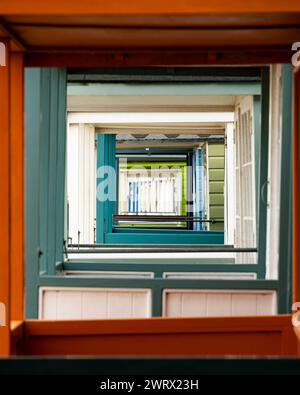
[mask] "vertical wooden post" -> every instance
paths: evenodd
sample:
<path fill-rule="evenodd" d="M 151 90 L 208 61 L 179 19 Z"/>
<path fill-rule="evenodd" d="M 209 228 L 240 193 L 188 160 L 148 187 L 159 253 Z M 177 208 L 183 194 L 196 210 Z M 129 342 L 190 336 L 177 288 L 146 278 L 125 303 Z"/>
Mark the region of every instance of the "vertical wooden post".
<path fill-rule="evenodd" d="M 9 180 L 10 170 L 10 141 L 9 137 L 10 123 L 10 119 L 9 115 L 10 109 L 10 74 L 9 41 L 1 40 L 5 46 L 5 65 L 0 66 L 0 180 L 1 184 L 0 189 L 0 253 L 0 330 L 0 356 L 4 356 L 9 355 L 10 351 L 10 246 L 10 184 Z"/>
<path fill-rule="evenodd" d="M 293 303 L 300 302 L 300 209 L 299 205 L 300 201 L 300 137 L 300 130 L 300 67 L 294 69 L 293 92 Z"/>
<path fill-rule="evenodd" d="M 10 217 L 11 225 L 10 233 L 11 239 L 11 250 L 10 254 L 11 264 L 11 320 L 21 321 L 24 317 L 23 311 L 24 289 L 24 195 L 23 191 L 24 177 L 24 153 L 23 149 L 24 145 L 23 120 L 23 98 L 24 94 L 23 71 L 23 54 L 20 52 L 13 52 L 10 58 L 10 86 L 11 90 L 10 101 L 10 165 L 11 175 L 10 179 L 11 201 L 11 213 Z"/>

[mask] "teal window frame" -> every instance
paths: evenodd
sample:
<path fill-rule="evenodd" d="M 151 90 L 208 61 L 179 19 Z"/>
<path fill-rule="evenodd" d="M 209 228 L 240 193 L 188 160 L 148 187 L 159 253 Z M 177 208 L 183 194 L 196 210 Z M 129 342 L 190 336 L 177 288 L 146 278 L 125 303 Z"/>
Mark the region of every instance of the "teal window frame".
<path fill-rule="evenodd" d="M 97 198 L 96 205 L 96 242 L 100 244 L 190 244 L 224 244 L 224 232 L 220 231 L 206 231 L 159 229 L 152 229 L 134 230 L 127 229 L 115 231 L 112 220 L 113 216 L 116 212 L 116 201 L 108 201 L 110 200 L 101 201 Z M 108 166 L 116 169 L 115 153 L 116 147 L 115 135 L 111 134 L 97 134 L 97 168 L 104 166 Z M 97 178 L 97 187 L 103 178 Z M 116 194 L 116 179 L 115 181 L 115 196 Z"/>
<path fill-rule="evenodd" d="M 117 184 L 117 195 L 119 200 L 120 194 L 119 188 L 120 182 L 120 163 L 119 158 L 128 156 L 130 164 L 132 161 L 132 155 L 149 155 L 149 152 L 155 157 L 157 155 L 167 155 L 168 157 L 167 162 L 169 162 L 169 155 L 180 155 L 181 159 L 185 158 L 184 162 L 187 166 L 192 162 L 193 148 L 151 148 L 150 152 L 144 149 L 134 148 L 128 149 L 123 148 L 121 149 L 116 149 L 116 162 Z M 113 230 L 117 233 L 126 233 L 127 231 L 137 233 L 142 229 L 146 231 L 153 231 L 154 233 L 158 230 L 160 233 L 162 227 L 153 223 L 150 227 L 142 223 L 139 227 L 132 226 L 128 223 L 121 226 L 115 224 Z M 182 173 L 182 183 L 186 183 L 184 193 L 181 195 L 183 199 L 181 203 L 181 215 L 188 215 L 193 214 L 185 211 L 187 210 L 182 210 L 182 206 L 187 196 L 188 191 L 192 189 L 193 183 L 192 177 L 188 178 L 187 179 L 186 174 Z M 191 223 L 183 222 L 184 225 L 179 227 L 172 225 L 167 225 L 163 228 L 170 230 L 193 230 L 193 224 Z M 116 211 L 119 215 L 119 203 L 117 203 Z M 139 163 L 138 159 L 134 158 L 134 162 Z M 149 162 L 153 164 L 155 161 L 150 159 Z M 166 158 L 160 163 L 165 163 Z M 174 159 L 172 158 L 172 164 Z"/>
<path fill-rule="evenodd" d="M 67 69 L 45 68 L 28 68 L 25 73 L 25 298 L 25 318 L 38 318 L 38 298 L 39 288 L 43 286 L 86 287 L 148 288 L 152 290 L 152 316 L 160 316 L 162 312 L 162 293 L 165 288 L 196 289 L 245 289 L 274 290 L 278 292 L 278 313 L 286 313 L 290 311 L 291 280 L 291 198 L 292 194 L 291 179 L 292 170 L 291 155 L 292 138 L 291 117 L 291 79 L 292 71 L 290 65 L 283 65 L 282 86 L 282 117 L 281 134 L 286 144 L 282 145 L 281 188 L 279 280 L 265 280 L 265 271 L 266 209 L 266 198 L 260 193 L 266 181 L 268 161 L 262 154 L 262 141 L 266 150 L 268 139 L 268 108 L 269 104 L 268 67 L 259 68 L 262 73 L 262 93 L 261 98 L 254 96 L 256 112 L 261 112 L 261 117 L 255 118 L 255 125 L 261 124 L 261 132 L 256 143 L 256 154 L 262 157 L 257 168 L 258 198 L 259 259 L 257 264 L 235 264 L 225 259 L 215 259 L 208 262 L 204 258 L 180 263 L 168 260 L 160 262 L 155 261 L 130 259 L 126 260 L 87 260 L 65 261 L 64 241 L 66 237 L 65 206 L 66 99 L 67 77 Z M 190 280 L 166 279 L 162 277 L 164 272 L 176 270 L 186 272 L 196 271 L 222 273 L 226 272 L 245 273 L 257 273 L 257 280 Z M 86 278 L 60 276 L 62 270 L 108 270 L 113 271 L 154 271 L 154 279 Z M 232 72 L 226 71 L 235 80 L 235 73 L 239 74 L 239 78 L 245 79 L 242 68 L 233 68 Z M 199 71 L 207 75 L 221 73 L 212 68 Z M 249 68 L 249 77 L 257 77 L 257 69 Z M 105 224 L 106 230 L 110 224 L 109 220 Z"/>

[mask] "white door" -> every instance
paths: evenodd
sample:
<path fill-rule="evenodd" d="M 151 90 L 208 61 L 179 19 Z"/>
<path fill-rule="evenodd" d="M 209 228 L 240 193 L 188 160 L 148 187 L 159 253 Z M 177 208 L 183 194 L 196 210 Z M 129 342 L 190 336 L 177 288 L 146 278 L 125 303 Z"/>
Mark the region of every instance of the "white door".
<path fill-rule="evenodd" d="M 255 173 L 254 130 L 253 101 L 253 97 L 247 96 L 239 99 L 236 106 L 235 117 L 234 145 L 235 147 L 235 238 L 235 247 L 249 248 L 256 247 L 256 216 L 255 193 Z M 256 263 L 256 255 L 253 253 L 239 253 L 236 257 L 236 263 Z"/>

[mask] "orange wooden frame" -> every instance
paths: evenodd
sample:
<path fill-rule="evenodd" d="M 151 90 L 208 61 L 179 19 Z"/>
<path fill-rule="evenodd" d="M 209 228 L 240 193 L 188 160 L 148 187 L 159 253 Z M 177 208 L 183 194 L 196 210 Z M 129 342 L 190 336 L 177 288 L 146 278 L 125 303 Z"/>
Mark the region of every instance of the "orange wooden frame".
<path fill-rule="evenodd" d="M 0 224 L 0 238 L 1 242 L 0 255 L 0 301 L 5 304 L 6 316 L 6 326 L 0 328 L 0 355 L 9 354 L 10 344 L 9 328 L 11 320 L 23 320 L 24 268 L 23 248 L 24 238 L 23 225 L 24 221 L 23 204 L 23 102 L 23 53 L 9 52 L 9 42 L 3 40 L 7 50 L 5 67 L 0 67 L 0 84 L 2 96 L 0 111 L 0 148 L 1 152 L 0 171 L 1 186 L 0 191 L 0 205 L 1 209 Z"/>
<path fill-rule="evenodd" d="M 24 146 L 23 119 L 24 106 L 23 105 L 23 89 L 19 89 L 23 86 L 23 53 L 12 52 L 10 58 L 11 62 L 10 81 L 11 92 L 10 99 L 10 171 L 11 175 L 10 180 L 10 198 L 11 202 L 10 223 L 10 229 L 11 247 L 10 251 L 11 267 L 11 320 L 22 320 L 24 316 L 23 310 L 24 276 L 24 267 L 23 263 L 24 247 L 24 190 Z"/>
<path fill-rule="evenodd" d="M 10 54 L 8 48 L 9 42 L 3 39 L 6 49 L 6 67 L 0 67 L 0 86 L 1 92 L 0 119 L 0 178 L 1 182 L 0 193 L 0 205 L 1 209 L 0 222 L 0 238 L 1 242 L 0 247 L 0 301 L 4 307 L 5 313 L 5 317 L 4 322 L 0 323 L 0 355 L 8 355 L 10 346 L 10 334 L 9 330 L 10 320 L 10 252 L 11 245 L 10 232 L 10 155 Z"/>
<path fill-rule="evenodd" d="M 290 356 L 297 354 L 297 339 L 292 327 L 290 314 L 280 316 L 248 317 L 184 318 L 121 319 L 86 321 L 27 321 L 22 325 L 14 325 L 12 351 L 17 354 L 36 355 L 158 355 L 274 355 Z"/>
<path fill-rule="evenodd" d="M 284 47 L 280 53 L 279 47 L 262 48 L 248 48 L 246 52 L 239 52 L 239 48 L 231 49 L 230 44 L 218 50 L 194 49 L 187 51 L 177 48 L 158 51 L 154 48 L 150 50 L 105 52 L 81 49 L 84 56 L 80 56 L 72 49 L 65 48 L 62 53 L 52 51 L 47 48 L 39 48 L 39 54 L 29 48 L 25 53 L 10 52 L 9 47 L 9 39 L 1 39 L 7 46 L 7 67 L 0 67 L 0 178 L 1 182 L 0 195 L 1 216 L 0 221 L 0 301 L 6 304 L 6 326 L 0 328 L 0 355 L 8 355 L 18 348 L 16 340 L 27 335 L 32 343 L 31 351 L 50 352 L 49 345 L 45 340 L 56 336 L 55 345 L 62 347 L 60 352 L 66 352 L 62 341 L 76 341 L 78 346 L 83 344 L 76 337 L 88 339 L 91 330 L 98 330 L 107 327 L 111 332 L 113 323 L 59 322 L 23 322 L 24 263 L 23 250 L 24 229 L 23 186 L 23 56 L 27 66 L 67 66 L 86 67 L 115 66 L 119 67 L 136 66 L 226 64 L 246 64 L 281 62 L 288 62 L 290 57 L 289 51 Z M 231 14 L 254 17 L 258 14 L 289 13 L 300 13 L 300 0 L 293 0 L 284 3 L 280 0 L 274 0 L 267 6 L 259 0 L 254 0 L 247 5 L 237 0 L 224 1 L 212 0 L 208 2 L 167 0 L 163 2 L 158 0 L 146 1 L 134 0 L 125 3 L 121 0 L 110 2 L 91 2 L 87 5 L 80 0 L 55 0 L 42 2 L 17 0 L 2 0 L 0 6 L 0 15 L 35 15 L 36 17 L 53 15 L 84 16 L 96 15 L 122 17 L 137 15 L 148 17 L 152 20 L 160 16 L 182 15 L 189 27 L 188 17 L 199 18 L 218 13 L 220 26 L 222 15 Z M 300 163 L 300 79 L 299 70 L 296 69 L 294 83 L 294 165 L 293 181 L 294 185 L 293 222 L 293 301 L 300 301 L 300 258 L 298 248 L 300 244 L 300 213 L 298 205 L 300 197 L 300 183 L 299 179 Z M 145 325 L 154 331 L 156 322 L 172 327 L 171 322 L 175 322 L 177 327 L 188 321 L 188 335 L 192 337 L 194 325 L 200 324 L 208 330 L 213 331 L 213 327 L 205 327 L 210 323 L 234 326 L 234 322 L 240 322 L 239 332 L 246 333 L 243 318 L 238 321 L 233 318 L 214 320 L 195 319 L 190 321 L 159 319 L 148 320 Z M 278 329 L 271 330 L 265 329 L 266 318 L 259 317 L 255 318 L 259 328 L 265 333 L 288 334 L 288 351 L 294 344 L 290 334 L 291 326 L 289 316 L 285 318 L 277 317 L 267 318 Z M 81 332 L 73 337 L 75 323 Z M 212 334 L 205 340 L 213 343 L 215 339 Z M 125 320 L 118 323 L 119 328 L 127 325 Z M 108 339 L 108 333 L 102 333 L 102 339 Z M 267 337 L 263 337 L 259 340 L 268 342 Z M 174 330 L 170 336 L 178 336 Z M 250 338 L 244 337 L 244 341 L 250 341 Z M 17 325 L 12 321 L 21 321 Z M 247 317 L 248 322 L 254 319 Z M 167 353 L 172 353 L 170 348 Z"/>
<path fill-rule="evenodd" d="M 208 2 L 200 2 L 196 0 L 183 1 L 177 0 L 167 0 L 163 1 L 157 0 L 148 1 L 132 0 L 129 3 L 122 0 L 115 0 L 110 2 L 96 1 L 91 1 L 87 4 L 79 0 L 55 0 L 40 2 L 33 0 L 28 0 L 25 2 L 22 0 L 1 0 L 0 14 L 5 15 L 35 15 L 39 16 L 46 15 L 58 15 L 62 16 L 67 15 L 79 16 L 90 15 L 108 15 L 106 16 L 137 15 L 156 16 L 167 15 L 172 16 L 177 14 L 193 16 L 218 13 L 221 14 L 234 14 L 238 13 L 245 14 L 261 13 L 265 14 L 295 12 L 300 11 L 300 5 L 298 0 L 291 0 L 288 2 L 282 2 L 282 0 L 273 0 L 267 4 L 257 0 L 253 0 L 246 5 L 238 0 L 229 0 L 225 1 L 219 0 L 211 0 Z"/>

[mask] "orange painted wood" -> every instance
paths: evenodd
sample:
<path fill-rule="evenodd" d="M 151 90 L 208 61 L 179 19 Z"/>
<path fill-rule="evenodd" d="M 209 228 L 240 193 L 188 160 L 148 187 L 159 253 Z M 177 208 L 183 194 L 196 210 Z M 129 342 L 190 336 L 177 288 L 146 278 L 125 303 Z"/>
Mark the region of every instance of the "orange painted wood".
<path fill-rule="evenodd" d="M 117 355 L 201 355 L 205 354 L 218 355 L 232 354 L 243 355 L 295 355 L 296 338 L 290 323 L 290 316 L 256 317 L 228 318 L 124 320 L 59 322 L 25 322 L 21 336 L 25 340 L 28 354 Z M 242 29 L 236 30 L 234 36 L 230 30 L 223 47 L 218 48 L 216 29 L 211 37 L 208 30 L 205 41 L 190 34 L 188 41 L 176 28 L 176 34 L 164 33 L 163 45 L 170 46 L 176 43 L 186 47 L 190 45 L 196 48 L 186 57 L 184 51 L 179 54 L 172 51 L 134 53 L 121 51 L 108 54 L 101 60 L 101 52 L 93 52 L 95 46 L 101 38 L 98 33 L 94 37 L 92 29 L 86 39 L 80 42 L 85 50 L 89 40 L 94 40 L 87 58 L 69 48 L 62 48 L 63 54 L 48 51 L 44 46 L 63 45 L 58 39 L 63 36 L 64 28 L 52 37 L 47 33 L 43 37 L 38 34 L 32 35 L 33 31 L 20 26 L 18 33 L 36 45 L 42 45 L 38 53 L 31 51 L 27 58 L 31 64 L 41 65 L 66 66 L 82 67 L 102 65 L 138 66 L 147 65 L 176 65 L 268 63 L 280 59 L 280 48 L 288 55 L 287 44 L 299 34 L 298 15 L 294 15 L 295 19 L 287 24 L 288 28 L 265 36 L 257 28 L 254 32 L 250 29 L 246 38 L 241 35 Z M 268 4 L 256 0 L 249 2 L 212 0 L 208 2 L 168 0 L 163 2 L 155 0 L 143 2 L 136 0 L 125 2 L 118 0 L 109 2 L 73 0 L 55 0 L 42 2 L 17 0 L 1 0 L 0 5 L 0 15 L 36 15 L 35 24 L 41 23 L 41 17 L 50 15 L 81 16 L 66 36 L 68 46 L 72 45 L 79 23 L 83 23 L 82 17 L 91 15 L 124 16 L 155 16 L 164 15 L 171 19 L 175 16 L 182 16 L 181 24 L 191 27 L 191 17 L 205 16 L 217 13 L 220 21 L 225 14 L 234 19 L 233 25 L 243 24 L 244 19 L 258 27 L 265 13 L 269 22 L 260 26 L 275 26 L 284 22 L 278 18 L 278 14 L 300 13 L 299 0 L 286 2 L 275 0 Z M 2 183 L 0 193 L 1 214 L 0 219 L 0 299 L 10 306 L 10 258 L 13 259 L 10 242 L 11 234 L 9 217 L 12 213 L 10 202 L 10 188 L 18 191 L 22 184 L 21 175 L 17 175 L 14 183 L 9 182 L 10 155 L 19 155 L 20 146 L 12 152 L 9 145 L 9 121 L 14 122 L 9 115 L 9 83 L 8 70 L 0 70 L 0 177 Z M 10 349 L 9 326 L 0 329 L 0 354 L 7 355 Z M 294 253 L 294 297 L 298 298 L 299 259 Z M 149 50 L 152 39 L 157 47 L 162 45 L 154 28 L 147 37 Z M 100 45 L 117 47 L 123 43 L 117 35 Z M 143 52 L 142 35 L 136 34 L 136 39 L 129 42 L 131 46 L 139 46 Z M 271 55 L 272 48 L 238 47 L 244 43 L 257 46 L 271 44 L 275 52 Z M 19 108 L 15 119 L 16 131 L 20 128 Z M 132 29 L 114 30 L 119 34 L 137 32 Z M 214 51 L 199 48 L 208 44 L 216 46 Z M 299 233 L 297 212 L 294 231 Z M 21 278 L 15 277 L 11 282 L 14 287 Z M 294 158 L 298 170 L 298 150 Z M 12 311 L 21 312 L 16 304 Z M 298 171 L 293 181 L 298 182 Z M 300 194 L 296 190 L 294 197 L 298 198 Z M 17 333 L 13 327 L 12 338 Z M 227 19 L 224 25 L 231 26 Z M 16 209 L 21 209 L 15 200 Z M 297 91 L 296 103 L 300 99 Z M 6 320 L 10 321 L 9 310 Z M 123 45 L 128 45 L 127 37 Z M 230 49 L 234 43 L 236 50 Z M 129 27 L 134 23 L 132 18 Z"/>
<path fill-rule="evenodd" d="M 10 98 L 11 102 L 10 121 L 10 165 L 11 175 L 10 179 L 11 199 L 10 227 L 11 235 L 11 248 L 10 252 L 11 268 L 11 320 L 23 320 L 24 288 L 24 195 L 23 191 L 24 187 L 24 169 L 23 171 L 24 155 L 23 116 L 24 107 L 23 104 L 23 54 L 19 52 L 11 53 L 11 69 L 10 78 L 11 94 Z"/>
<path fill-rule="evenodd" d="M 95 48 L 125 48 L 184 47 L 235 46 L 240 45 L 247 46 L 286 45 L 286 49 L 291 47 L 292 42 L 299 40 L 300 8 L 298 1 L 292 0 L 286 4 L 279 0 L 267 5 L 257 0 L 248 4 L 235 0 L 228 1 L 214 0 L 210 2 L 167 0 L 163 2 L 156 0 L 148 1 L 133 0 L 129 2 L 118 0 L 107 2 L 94 0 L 87 3 L 80 0 L 58 0 L 39 2 L 32 0 L 24 2 L 20 0 L 1 0 L 0 5 L 0 15 L 3 25 L 15 42 L 19 44 L 22 48 L 33 47 L 81 48 L 86 47 Z"/>
<path fill-rule="evenodd" d="M 300 355 L 300 327 L 294 327 L 294 331 L 296 335 L 297 339 L 297 350 L 299 357 Z"/>
<path fill-rule="evenodd" d="M 163 1 L 155 0 L 131 0 L 129 3 L 122 0 L 113 0 L 109 1 L 95 0 L 84 2 L 80 0 L 55 0 L 39 2 L 32 0 L 1 0 L 0 7 L 0 14 L 7 15 L 92 15 L 132 15 L 146 14 L 159 15 L 164 14 L 168 15 L 177 14 L 209 14 L 213 13 L 230 14 L 235 12 L 240 13 L 271 13 L 275 12 L 279 13 L 292 12 L 296 12 L 300 10 L 300 5 L 298 0 L 291 0 L 287 2 L 280 0 L 274 0 L 271 2 L 262 2 L 259 0 L 255 0 L 245 3 L 238 0 L 211 0 L 207 2 L 200 2 L 197 0 L 189 0 L 185 1 L 175 0 L 167 0 Z"/>
<path fill-rule="evenodd" d="M 6 48 L 6 66 L 0 66 L 0 179 L 1 183 L 0 192 L 0 208 L 1 208 L 0 223 L 0 303 L 4 304 L 6 312 L 6 326 L 0 326 L 0 356 L 9 355 L 10 349 L 10 330 L 9 326 L 10 320 L 10 237 L 10 186 L 9 182 L 10 154 L 10 142 L 9 138 L 10 120 L 9 114 L 10 108 L 9 85 L 9 73 L 10 65 L 8 45 L 8 41 L 4 41 Z"/>
<path fill-rule="evenodd" d="M 22 26 L 15 26 L 14 30 L 24 43 L 31 48 L 51 47 L 56 48 L 91 48 L 96 49 L 145 48 L 208 48 L 228 46 L 233 47 L 243 47 L 270 46 L 274 45 L 281 46 L 285 46 L 290 49 L 292 43 L 298 41 L 300 34 L 300 26 L 281 29 L 277 27 L 271 28 L 238 28 L 238 35 L 236 29 L 226 28 L 169 28 L 150 28 L 129 27 L 125 28 L 119 27 L 96 27 L 62 26 L 24 25 Z"/>
<path fill-rule="evenodd" d="M 273 27 L 297 26 L 299 23 L 300 12 L 268 13 L 268 17 L 264 14 L 243 13 L 235 14 L 231 13 L 226 15 L 215 12 L 210 14 L 201 13 L 193 14 L 175 14 L 171 16 L 162 14 L 157 15 L 151 14 L 118 15 L 114 14 L 106 15 L 101 15 L 93 14 L 83 16 L 83 14 L 77 15 L 68 14 L 63 16 L 59 15 L 6 15 L 1 19 L 14 28 L 28 25 L 53 27 L 51 26 L 70 27 L 74 26 L 83 27 L 124 27 L 122 28 L 135 27 L 143 28 L 150 27 L 179 27 L 183 28 L 216 27 L 240 27 L 247 28 L 264 26 Z"/>
<path fill-rule="evenodd" d="M 10 328 L 10 353 L 11 355 L 15 355 L 17 354 L 17 350 L 22 350 L 22 345 L 24 341 L 24 322 L 22 321 L 11 321 Z"/>
<path fill-rule="evenodd" d="M 25 346 L 26 354 L 33 355 L 229 355 L 297 355 L 297 340 L 291 324 L 291 316 L 251 317 L 197 318 L 166 318 L 115 320 L 81 321 L 25 321 Z"/>
<path fill-rule="evenodd" d="M 213 65 L 255 65 L 259 64 L 263 65 L 271 63 L 289 63 L 291 58 L 291 49 L 281 48 L 276 49 L 272 48 L 266 48 L 262 49 L 256 48 L 249 49 L 239 48 L 235 50 L 225 50 L 221 48 L 214 50 L 179 50 L 175 49 L 172 51 L 168 50 L 160 51 L 156 50 L 142 51 L 115 51 L 77 50 L 67 51 L 45 50 L 33 51 L 29 50 L 25 54 L 24 62 L 26 67 L 42 67 L 46 66 L 51 67 L 132 67 L 155 66 L 180 66 Z"/>

